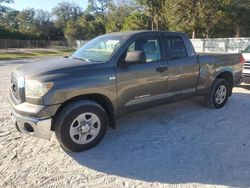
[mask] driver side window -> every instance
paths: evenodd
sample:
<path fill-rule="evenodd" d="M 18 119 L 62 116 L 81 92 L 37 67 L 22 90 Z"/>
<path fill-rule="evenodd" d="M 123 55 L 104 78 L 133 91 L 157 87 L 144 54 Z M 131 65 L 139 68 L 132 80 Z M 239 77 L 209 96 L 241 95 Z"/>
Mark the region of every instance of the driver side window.
<path fill-rule="evenodd" d="M 127 53 L 132 52 L 134 52 L 139 51 L 144 52 L 146 59 L 146 63 L 150 62 L 154 62 L 161 61 L 161 52 L 160 45 L 159 41 L 157 37 L 141 37 L 135 40 L 135 41 L 131 43 L 127 49 Z"/>

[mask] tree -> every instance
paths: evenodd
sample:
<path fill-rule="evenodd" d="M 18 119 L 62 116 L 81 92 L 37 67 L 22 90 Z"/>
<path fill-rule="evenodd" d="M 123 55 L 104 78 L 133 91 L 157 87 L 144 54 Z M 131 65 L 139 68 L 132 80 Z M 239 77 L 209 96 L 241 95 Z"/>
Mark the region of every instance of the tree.
<path fill-rule="evenodd" d="M 110 4 L 106 14 L 106 18 L 107 22 L 105 26 L 107 34 L 108 33 L 113 32 L 117 32 L 122 30 L 123 26 L 124 26 L 125 20 L 131 13 L 133 10 L 134 12 L 134 8 L 125 3 L 119 4 L 111 3 L 113 4 Z"/>
<path fill-rule="evenodd" d="M 192 33 L 192 38 L 195 38 L 197 36 L 202 37 L 206 36 L 207 38 L 213 27 L 220 22 L 223 18 L 223 14 L 220 10 L 221 4 L 221 0 L 212 0 L 208 1 L 204 0 L 168 0 L 166 3 L 166 11 L 165 17 L 171 30 L 182 31 L 189 32 L 187 33 Z"/>
<path fill-rule="evenodd" d="M 159 30 L 160 28 L 160 21 L 161 17 L 165 2 L 165 0 L 136 0 L 137 3 L 141 5 L 147 16 L 148 15 L 150 17 L 151 21 L 151 29 L 154 30 Z"/>
<path fill-rule="evenodd" d="M 68 42 L 73 45 L 74 44 L 76 40 L 88 40 L 93 38 L 101 34 L 104 34 L 105 32 L 105 27 L 102 22 L 100 18 L 101 17 L 96 17 L 89 13 L 90 12 L 85 11 L 76 21 L 70 20 L 66 23 L 66 27 L 64 31 L 64 35 Z"/>
<path fill-rule="evenodd" d="M 106 14 L 109 8 L 113 6 L 113 0 L 89 0 L 88 2 L 88 6 L 86 10 L 86 12 L 87 12 L 95 16 L 100 22 L 104 27 L 105 28 L 110 28 L 110 23 L 108 23 L 107 16 L 107 14 Z"/>
<path fill-rule="evenodd" d="M 101 18 L 100 17 L 96 17 L 89 13 L 90 12 L 85 12 L 79 19 L 78 21 L 79 25 L 81 28 L 81 32 L 79 37 L 78 37 L 79 39 L 88 40 L 93 38 L 97 36 L 105 33 L 105 27 L 103 23 Z"/>
<path fill-rule="evenodd" d="M 81 28 L 80 28 L 78 23 L 72 20 L 68 20 L 70 21 L 67 21 L 65 30 L 64 31 L 64 35 L 67 40 L 68 41 L 70 45 L 75 45 L 75 42 L 79 35 Z"/>
<path fill-rule="evenodd" d="M 37 34 L 38 30 L 36 26 L 36 22 L 34 18 L 36 13 L 35 10 L 36 9 L 26 9 L 22 11 L 17 15 L 17 18 L 19 27 L 19 31 L 24 34 L 29 35 L 33 35 Z"/>
<path fill-rule="evenodd" d="M 9 8 L 3 5 L 5 3 L 13 3 L 13 0 L 0 0 L 0 31 L 1 35 L 5 35 L 6 30 L 4 26 L 4 23 L 6 19 L 3 17 L 5 17 L 5 13 L 12 10 L 12 9 Z"/>
<path fill-rule="evenodd" d="M 18 31 L 23 34 L 29 36 L 29 38 L 36 38 L 45 39 L 60 38 L 60 36 L 62 36 L 55 26 L 51 18 L 51 16 L 49 12 L 42 10 L 30 9 L 26 9 L 20 12 L 19 12 L 17 16 L 16 15 L 16 20 L 18 24 Z"/>
<path fill-rule="evenodd" d="M 62 28 L 64 30 L 66 26 L 66 22 L 70 20 L 72 20 L 76 21 L 78 17 L 82 15 L 82 10 L 77 4 L 73 3 L 65 2 L 61 2 L 63 3 L 59 3 L 56 7 L 52 9 L 52 15 L 54 15 L 56 19 L 55 18 L 55 23 L 57 27 Z"/>
<path fill-rule="evenodd" d="M 13 32 L 17 32 L 18 30 L 18 25 L 17 16 L 19 13 L 19 11 L 12 10 L 14 11 L 10 11 L 3 13 L 5 14 L 0 14 L 0 27 L 2 27 L 6 29 L 8 31 Z"/>
<path fill-rule="evenodd" d="M 52 35 L 53 37 L 53 31 L 54 33 L 56 29 L 54 24 L 51 19 L 51 14 L 47 11 L 45 11 L 40 9 L 35 11 L 35 16 L 34 20 L 38 31 L 37 35 L 41 38 L 51 39 Z"/>
<path fill-rule="evenodd" d="M 91 13 L 100 15 L 103 18 L 105 18 L 105 13 L 110 5 L 111 4 L 114 2 L 111 0 L 89 0 L 88 3 L 87 11 Z"/>
<path fill-rule="evenodd" d="M 98 35 L 106 33 L 120 31 L 154 29 L 155 30 L 167 29 L 171 31 L 179 31 L 186 32 L 193 37 L 217 37 L 250 36 L 250 0 L 157 0 L 89 0 L 87 9 L 83 12 L 80 6 L 74 3 L 66 2 L 59 3 L 52 11 L 51 13 L 43 10 L 27 9 L 20 12 L 6 7 L 6 3 L 12 3 L 14 0 L 0 0 L 0 29 L 1 37 L 10 38 L 50 39 L 53 40 L 66 39 L 70 42 L 77 40 L 77 39 L 88 40 Z"/>
<path fill-rule="evenodd" d="M 224 0 L 221 9 L 225 11 L 231 21 L 231 25 L 235 28 L 234 30 L 234 34 L 236 37 L 240 37 L 242 35 L 246 35 L 246 36 L 250 34 L 250 25 L 249 27 L 250 19 L 250 1 L 248 0 Z"/>
<path fill-rule="evenodd" d="M 142 12 L 138 11 L 134 11 L 134 12 L 130 14 L 130 15 L 125 18 L 125 24 L 124 22 L 122 30 L 125 31 L 142 30 L 146 30 L 150 29 L 149 22 L 150 22 L 150 18 Z"/>
<path fill-rule="evenodd" d="M 7 4 L 15 2 L 12 0 L 0 0 L 0 13 L 2 13 L 13 10 L 13 9 L 7 7 L 3 5 L 3 3 L 7 3 Z"/>

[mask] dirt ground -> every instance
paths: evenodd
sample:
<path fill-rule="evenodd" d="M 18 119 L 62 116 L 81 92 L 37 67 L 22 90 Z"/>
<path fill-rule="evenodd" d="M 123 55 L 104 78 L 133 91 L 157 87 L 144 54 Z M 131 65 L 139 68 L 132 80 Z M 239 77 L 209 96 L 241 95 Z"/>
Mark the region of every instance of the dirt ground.
<path fill-rule="evenodd" d="M 204 106 L 202 98 L 196 98 L 191 100 L 134 113 L 125 116 L 117 120 L 117 130 L 109 129 L 103 141 L 96 147 L 88 151 L 80 153 L 68 153 L 61 149 L 54 136 L 51 141 L 37 139 L 18 133 L 11 121 L 9 115 L 8 92 L 10 80 L 10 72 L 16 67 L 27 61 L 37 61 L 38 59 L 29 60 L 1 61 L 0 66 L 0 180 L 0 187 L 109 187 L 117 188 L 122 187 L 136 188 L 148 187 L 250 187 L 250 85 L 243 85 L 234 89 L 233 95 L 224 109 L 218 110 L 213 110 Z"/>

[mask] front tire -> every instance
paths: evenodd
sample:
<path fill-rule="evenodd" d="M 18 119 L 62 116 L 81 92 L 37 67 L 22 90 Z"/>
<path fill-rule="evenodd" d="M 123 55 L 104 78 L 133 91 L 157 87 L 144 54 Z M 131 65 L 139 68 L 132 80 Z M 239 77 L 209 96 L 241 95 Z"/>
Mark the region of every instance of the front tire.
<path fill-rule="evenodd" d="M 94 102 L 86 100 L 76 101 L 71 103 L 63 108 L 61 112 L 57 116 L 55 122 L 55 133 L 58 140 L 61 146 L 65 149 L 69 151 L 78 152 L 82 151 L 87 150 L 95 146 L 101 141 L 105 134 L 107 129 L 108 121 L 107 115 L 104 109 L 98 104 Z"/>
<path fill-rule="evenodd" d="M 212 108 L 217 109 L 223 108 L 226 104 L 230 95 L 230 89 L 229 84 L 226 80 L 217 78 L 214 82 L 210 93 L 209 96 L 206 97 L 206 102 L 208 106 Z"/>

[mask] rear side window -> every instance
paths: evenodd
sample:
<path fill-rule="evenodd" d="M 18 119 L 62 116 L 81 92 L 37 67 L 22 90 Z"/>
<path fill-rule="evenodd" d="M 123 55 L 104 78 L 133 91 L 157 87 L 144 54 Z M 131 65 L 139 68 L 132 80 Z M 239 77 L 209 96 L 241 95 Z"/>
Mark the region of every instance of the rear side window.
<path fill-rule="evenodd" d="M 187 53 L 184 42 L 183 41 L 181 37 L 175 36 L 168 36 L 167 39 L 168 55 L 169 59 L 174 59 L 183 58 L 187 57 Z"/>

